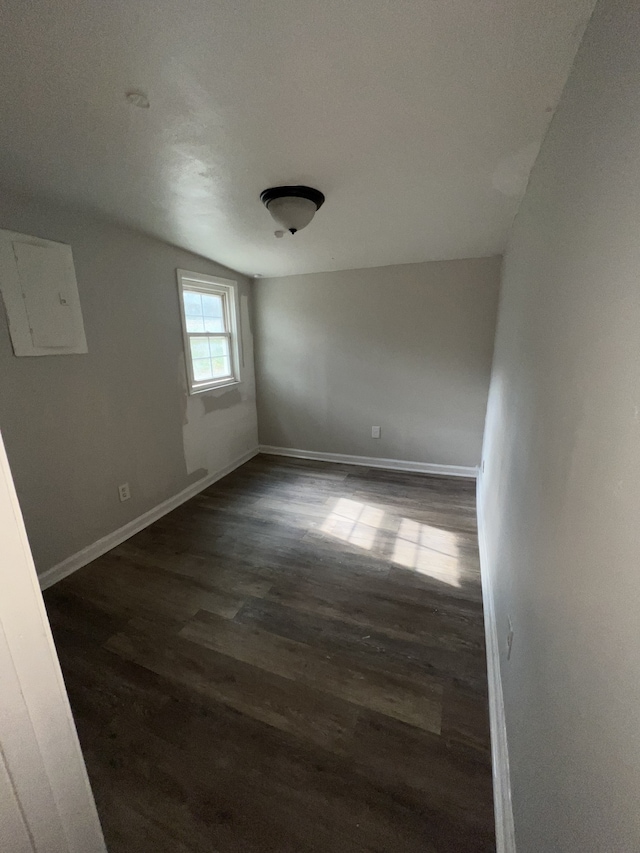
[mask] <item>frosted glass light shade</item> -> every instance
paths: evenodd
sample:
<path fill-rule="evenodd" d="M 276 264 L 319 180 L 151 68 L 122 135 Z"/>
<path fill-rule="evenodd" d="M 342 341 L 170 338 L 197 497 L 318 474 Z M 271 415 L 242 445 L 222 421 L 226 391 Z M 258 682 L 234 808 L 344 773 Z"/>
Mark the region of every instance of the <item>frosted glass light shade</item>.
<path fill-rule="evenodd" d="M 324 194 L 315 188 L 299 185 L 290 185 L 269 188 L 263 191 L 260 196 L 261 200 L 267 208 L 275 221 L 283 228 L 294 234 L 308 225 L 314 217 L 316 211 L 321 207 L 325 200 Z M 276 232 L 276 236 L 282 236 L 281 232 Z"/>
<path fill-rule="evenodd" d="M 270 213 L 275 221 L 281 226 L 287 230 L 294 232 L 301 230 L 309 224 L 315 215 L 317 209 L 316 204 L 308 199 L 290 196 L 272 200 L 267 206 Z"/>

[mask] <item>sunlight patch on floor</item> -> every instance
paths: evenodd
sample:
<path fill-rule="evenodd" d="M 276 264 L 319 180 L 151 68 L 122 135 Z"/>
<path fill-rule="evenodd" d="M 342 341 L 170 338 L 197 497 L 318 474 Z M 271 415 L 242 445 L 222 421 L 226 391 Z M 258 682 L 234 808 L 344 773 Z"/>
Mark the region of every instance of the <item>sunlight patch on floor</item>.
<path fill-rule="evenodd" d="M 430 525 L 420 523 L 404 517 L 401 521 L 394 545 L 393 562 L 399 565 L 456 587 L 460 587 L 460 572 L 456 534 Z"/>
<path fill-rule="evenodd" d="M 319 529 L 324 533 L 367 550 L 371 550 L 384 515 L 384 510 L 356 501 L 342 498 L 338 500 L 333 510 Z"/>
<path fill-rule="evenodd" d="M 435 579 L 451 586 L 461 587 L 461 573 L 457 532 L 418 522 L 406 517 L 399 519 L 399 527 L 395 535 L 388 527 L 393 527 L 394 518 L 392 514 L 385 522 L 386 533 L 382 533 L 378 542 L 378 549 L 386 550 L 384 542 L 392 553 L 391 560 L 396 565 Z M 320 527 L 320 532 L 368 551 L 372 551 L 385 517 L 385 510 L 377 506 L 341 497 Z"/>

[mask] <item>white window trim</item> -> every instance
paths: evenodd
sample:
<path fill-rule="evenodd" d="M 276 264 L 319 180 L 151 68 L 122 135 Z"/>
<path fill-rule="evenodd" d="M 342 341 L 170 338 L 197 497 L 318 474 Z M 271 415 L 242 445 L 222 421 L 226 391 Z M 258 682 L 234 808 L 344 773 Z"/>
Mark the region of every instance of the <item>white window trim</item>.
<path fill-rule="evenodd" d="M 230 387 L 241 383 L 242 354 L 239 301 L 237 282 L 233 280 L 177 269 L 177 280 L 183 338 L 184 353 L 189 394 L 193 395 L 220 388 Z M 210 293 L 223 293 L 226 297 L 224 301 L 226 307 L 230 341 L 230 353 L 232 376 L 223 379 L 198 382 L 194 380 L 189 335 L 186 322 L 183 293 L 185 287 Z"/>

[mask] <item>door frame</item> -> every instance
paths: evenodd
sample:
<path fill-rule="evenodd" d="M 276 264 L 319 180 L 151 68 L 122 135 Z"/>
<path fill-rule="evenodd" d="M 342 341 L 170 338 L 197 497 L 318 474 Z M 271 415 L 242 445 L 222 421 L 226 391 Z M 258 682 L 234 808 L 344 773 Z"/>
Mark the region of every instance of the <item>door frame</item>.
<path fill-rule="evenodd" d="M 0 436 L 0 849 L 21 853 L 107 853 L 36 573 L 3 441 Z"/>

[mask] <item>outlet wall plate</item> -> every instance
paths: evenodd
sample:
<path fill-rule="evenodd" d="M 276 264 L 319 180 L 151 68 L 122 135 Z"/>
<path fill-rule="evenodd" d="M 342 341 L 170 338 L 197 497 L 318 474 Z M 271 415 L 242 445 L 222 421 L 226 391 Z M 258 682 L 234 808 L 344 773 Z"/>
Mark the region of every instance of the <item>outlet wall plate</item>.
<path fill-rule="evenodd" d="M 371 431 L 371 437 L 375 439 L 379 439 L 381 436 L 381 427 L 379 426 L 372 426 Z"/>
<path fill-rule="evenodd" d="M 130 488 L 128 483 L 118 485 L 119 500 L 122 502 L 126 501 L 130 499 Z"/>

